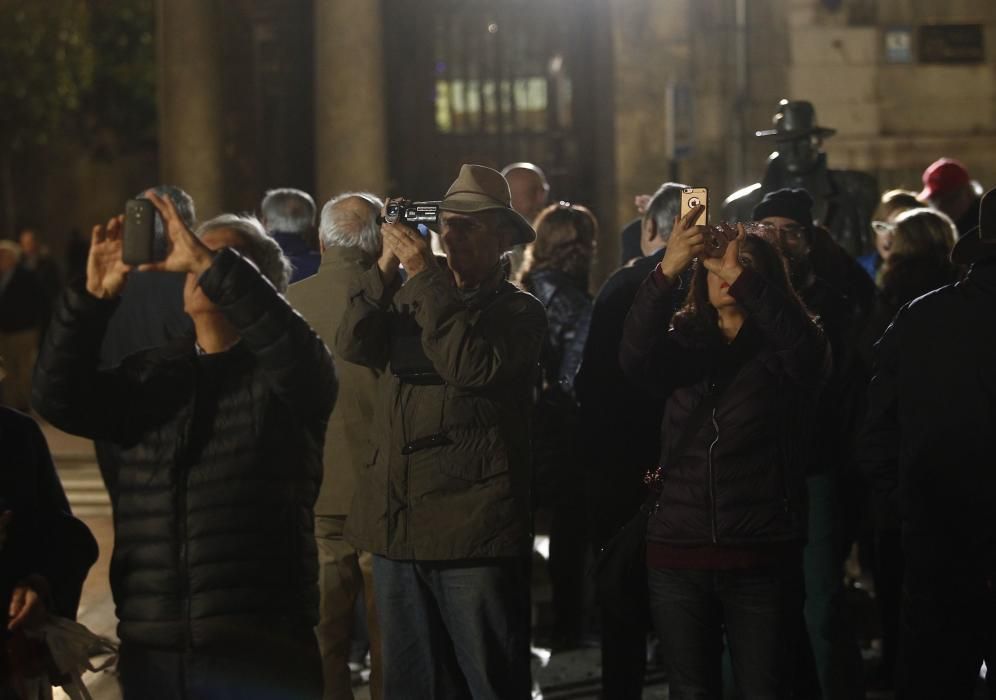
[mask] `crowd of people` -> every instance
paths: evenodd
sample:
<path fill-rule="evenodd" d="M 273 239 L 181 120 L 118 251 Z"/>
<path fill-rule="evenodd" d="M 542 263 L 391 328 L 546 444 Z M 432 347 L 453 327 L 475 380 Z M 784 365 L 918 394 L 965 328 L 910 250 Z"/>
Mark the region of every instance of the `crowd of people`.
<path fill-rule="evenodd" d="M 269 191 L 254 216 L 225 214 L 198 224 L 191 196 L 171 185 L 142 192 L 156 209 L 155 261 L 132 267 L 122 261 L 123 216 L 93 227 L 85 274 L 61 292 L 28 243 L 0 242 L 0 351 L 11 374 L 6 404 L 35 411 L 58 429 L 92 439 L 113 509 L 114 541 L 110 578 L 119 624 L 119 675 L 124 698 L 351 698 L 351 644 L 365 626 L 373 698 L 529 698 L 535 523 L 548 531 L 553 618 L 545 641 L 556 651 L 578 647 L 596 627 L 601 638 L 603 697 L 640 698 L 651 633 L 673 698 L 863 698 L 868 679 L 845 588 L 845 562 L 856 548 L 875 581 L 883 647 L 877 682 L 905 698 L 971 698 L 983 662 L 996 664 L 996 473 L 990 468 L 996 335 L 989 304 L 996 293 L 996 193 L 982 197 L 961 164 L 944 158 L 925 170 L 923 192 L 887 191 L 872 216 L 865 175 L 829 170 L 818 143 L 833 131 L 817 125 L 809 103 L 785 102 L 770 133 L 782 151 L 761 182 L 727 200 L 736 231 L 718 244 L 699 207 L 680 213 L 682 183 L 668 182 L 637 200 L 641 215 L 622 235 L 622 264 L 593 296 L 590 283 L 599 225 L 594 212 L 580 204 L 552 203 L 543 169 L 521 161 L 502 170 L 465 164 L 444 196 L 432 231 L 389 220 L 379 194 L 345 191 L 318 210 L 310 194 L 290 188 Z M 96 556 L 92 538 L 72 515 L 35 422 L 3 408 L 0 441 L 25 457 L 1 475 L 0 552 L 11 634 L 45 611 L 73 617 L 81 583 Z M 638 558 L 625 570 L 598 565 L 626 533 L 636 533 Z M 10 653 L 0 656 L 0 675 L 13 676 Z M 55 307 L 29 313 L 22 299 Z M 836 183 L 832 201 L 815 183 Z"/>

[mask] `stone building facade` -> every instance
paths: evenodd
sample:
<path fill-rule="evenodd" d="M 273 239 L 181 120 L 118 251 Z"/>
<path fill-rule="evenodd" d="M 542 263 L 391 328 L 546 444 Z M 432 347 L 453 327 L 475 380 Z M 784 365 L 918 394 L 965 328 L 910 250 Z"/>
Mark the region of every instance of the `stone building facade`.
<path fill-rule="evenodd" d="M 876 174 L 882 187 L 918 187 L 921 169 L 939 156 L 959 157 L 983 185 L 996 184 L 996 6 L 988 0 L 245 0 L 157 0 L 157 46 L 160 134 L 157 177 L 149 177 L 147 157 L 118 166 L 52 167 L 46 192 L 68 193 L 70 205 L 45 214 L 57 231 L 109 216 L 111 206 L 154 179 L 178 183 L 193 193 L 201 216 L 255 209 L 265 188 L 290 185 L 309 189 L 320 202 L 345 189 L 368 189 L 386 194 L 439 195 L 462 157 L 498 167 L 513 160 L 534 159 L 550 171 L 554 198 L 589 203 L 602 221 L 598 280 L 618 264 L 618 228 L 636 214 L 631 200 L 674 175 L 691 184 L 710 188 L 714 201 L 759 178 L 771 145 L 753 137 L 754 131 L 767 128 L 780 98 L 812 100 L 820 123 L 839 130 L 825 145 L 831 167 L 862 169 Z M 945 45 L 923 48 L 924 27 L 945 32 L 956 62 L 942 62 Z M 668 110 L 669 95 L 682 94 L 686 109 Z M 675 161 L 668 138 L 686 151 Z"/>

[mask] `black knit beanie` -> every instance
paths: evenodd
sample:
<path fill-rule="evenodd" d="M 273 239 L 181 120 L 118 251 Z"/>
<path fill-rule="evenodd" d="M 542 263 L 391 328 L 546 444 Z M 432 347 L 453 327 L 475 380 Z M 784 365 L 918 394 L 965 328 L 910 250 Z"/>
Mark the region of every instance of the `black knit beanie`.
<path fill-rule="evenodd" d="M 792 220 L 808 227 L 812 226 L 813 220 L 812 214 L 813 200 L 809 193 L 803 189 L 781 189 L 767 194 L 759 204 L 754 208 L 752 217 L 754 221 L 760 221 L 769 217 L 782 217 Z"/>

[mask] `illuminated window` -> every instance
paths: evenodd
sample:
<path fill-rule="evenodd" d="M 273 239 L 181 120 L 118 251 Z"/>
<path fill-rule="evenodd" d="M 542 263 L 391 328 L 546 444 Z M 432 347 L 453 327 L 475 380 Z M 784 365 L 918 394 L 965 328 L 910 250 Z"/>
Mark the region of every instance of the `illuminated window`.
<path fill-rule="evenodd" d="M 438 79 L 435 84 L 435 122 L 439 133 L 467 133 L 480 132 L 493 134 L 500 132 L 540 132 L 548 129 L 548 80 L 539 76 L 501 80 L 455 79 L 450 80 Z M 564 80 L 565 88 L 558 103 L 558 122 L 565 127 L 570 123 L 570 98 L 569 81 Z"/>

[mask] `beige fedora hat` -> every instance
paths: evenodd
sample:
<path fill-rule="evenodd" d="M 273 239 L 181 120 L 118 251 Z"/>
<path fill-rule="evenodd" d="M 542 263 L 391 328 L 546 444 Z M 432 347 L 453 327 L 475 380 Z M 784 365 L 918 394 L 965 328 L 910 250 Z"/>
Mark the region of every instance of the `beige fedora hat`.
<path fill-rule="evenodd" d="M 496 210 L 504 212 L 517 231 L 517 238 L 511 243 L 520 244 L 533 242 L 536 237 L 534 229 L 520 214 L 511 208 L 511 198 L 508 184 L 504 176 L 496 170 L 485 166 L 473 164 L 463 164 L 457 178 L 450 187 L 440 204 L 440 210 L 461 213 L 476 213 Z"/>

